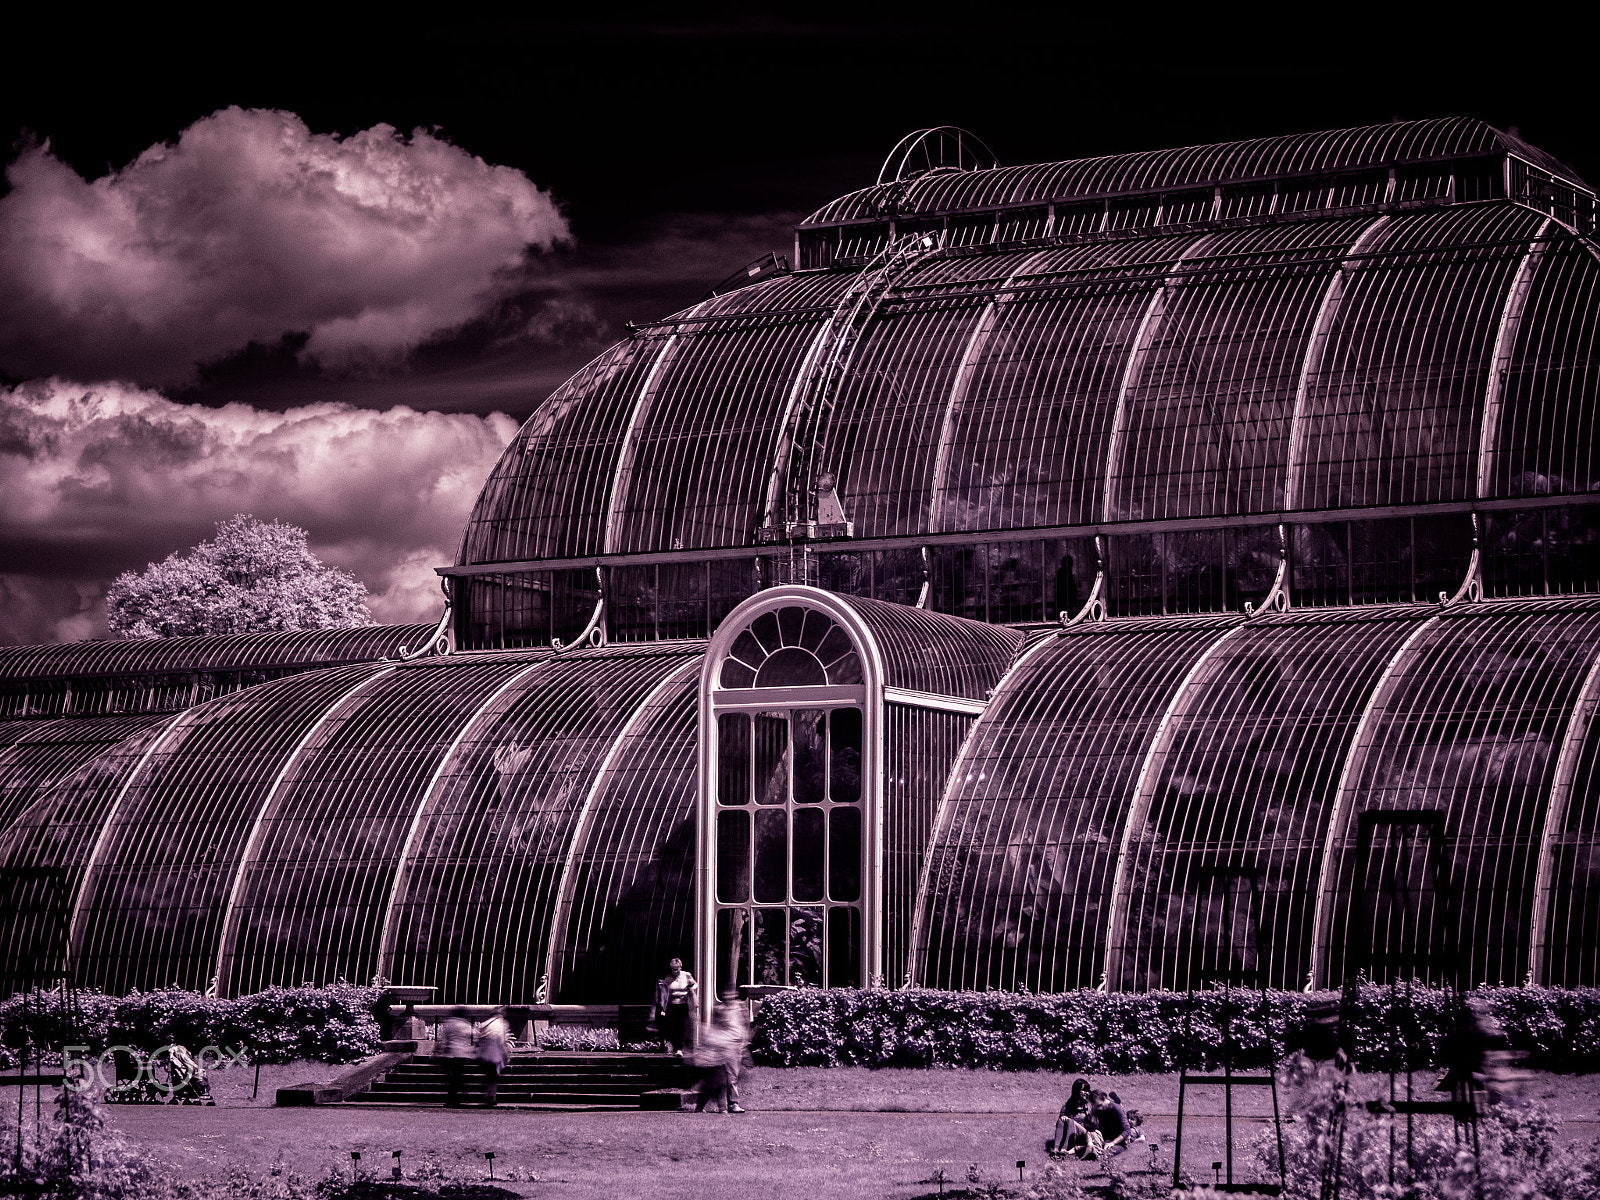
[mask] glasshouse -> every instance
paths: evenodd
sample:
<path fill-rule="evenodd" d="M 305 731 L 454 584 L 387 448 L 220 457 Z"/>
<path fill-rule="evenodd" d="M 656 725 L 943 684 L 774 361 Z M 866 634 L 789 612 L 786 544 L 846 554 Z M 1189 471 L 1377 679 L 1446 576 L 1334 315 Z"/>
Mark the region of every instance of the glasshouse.
<path fill-rule="evenodd" d="M 12 976 L 56 972 L 111 991 L 175 984 L 232 996 L 268 985 L 385 977 L 461 1002 L 644 1001 L 666 957 L 690 961 L 710 998 L 759 986 L 1179 989 L 1223 963 L 1250 959 L 1274 987 L 1335 986 L 1358 967 L 1379 978 L 1450 944 L 1460 981 L 1600 985 L 1600 257 L 1593 190 L 1550 155 L 1474 119 L 1443 119 L 1008 168 L 965 130 L 920 130 L 895 147 L 875 184 L 830 202 L 797 227 L 791 254 L 751 263 L 686 311 L 636 327 L 537 406 L 487 480 L 444 581 L 450 603 L 437 626 L 0 649 L 0 946 Z"/>

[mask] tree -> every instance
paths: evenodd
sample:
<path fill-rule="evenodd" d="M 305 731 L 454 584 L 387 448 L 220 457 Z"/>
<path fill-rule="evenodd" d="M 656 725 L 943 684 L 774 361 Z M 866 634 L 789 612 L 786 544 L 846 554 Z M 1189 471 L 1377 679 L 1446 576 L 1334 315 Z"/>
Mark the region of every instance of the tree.
<path fill-rule="evenodd" d="M 306 531 L 281 522 L 263 523 L 244 513 L 218 523 L 216 536 L 184 554 L 175 553 L 160 563 L 151 563 L 143 573 L 125 572 L 114 581 L 107 593 L 108 626 L 114 637 L 139 638 L 269 632 L 316 628 L 344 628 L 372 624 L 364 585 L 347 572 L 323 565 L 308 549 Z"/>

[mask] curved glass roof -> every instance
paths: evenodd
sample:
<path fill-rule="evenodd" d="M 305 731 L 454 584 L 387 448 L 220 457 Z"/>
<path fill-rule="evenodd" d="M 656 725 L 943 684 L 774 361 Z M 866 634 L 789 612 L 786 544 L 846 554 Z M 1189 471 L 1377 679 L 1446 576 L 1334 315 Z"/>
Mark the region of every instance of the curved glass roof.
<path fill-rule="evenodd" d="M 167 719 L 159 715 L 138 714 L 114 717 L 0 722 L 0 836 L 19 817 L 38 794 L 104 752 L 109 746 Z"/>
<path fill-rule="evenodd" d="M 1106 969 L 1113 988 L 1184 987 L 1200 968 L 1259 966 L 1273 987 L 1341 979 L 1360 812 L 1376 809 L 1439 809 L 1453 850 L 1454 913 L 1435 912 L 1418 855 L 1380 840 L 1365 869 L 1370 928 L 1381 947 L 1401 929 L 1394 905 L 1374 899 L 1387 876 L 1404 879 L 1440 938 L 1464 949 L 1468 981 L 1518 981 L 1532 967 L 1542 978 L 1571 985 L 1594 977 L 1592 943 L 1600 892 L 1588 861 L 1594 829 L 1595 706 L 1600 702 L 1600 600 L 1501 602 L 1429 611 L 1394 608 L 1294 613 L 1239 620 L 1109 622 L 1041 642 L 1005 681 L 955 764 L 930 850 L 912 979 L 933 987 L 1057 989 L 1095 984 Z M 1225 929 L 1222 890 L 1207 874 L 1214 864 L 1259 869 L 1263 944 L 1255 946 L 1241 890 L 1234 890 L 1233 928 Z M 1223 945 L 1243 956 L 1222 962 Z"/>
<path fill-rule="evenodd" d="M 1181 987 L 1226 944 L 1251 948 L 1242 917 L 1227 931 L 1207 871 L 1216 864 L 1259 867 L 1265 928 L 1258 961 L 1276 987 L 1340 978 L 1359 813 L 1372 809 L 1442 810 L 1454 849 L 1455 911 L 1434 913 L 1416 859 L 1381 841 L 1363 879 L 1402 867 L 1432 926 L 1468 951 L 1470 980 L 1519 979 L 1530 969 L 1553 983 L 1593 983 L 1600 886 L 1590 866 L 1600 705 L 1600 599 L 1591 598 L 1124 620 L 1067 627 L 1023 647 L 1019 631 L 843 596 L 862 616 L 910 705 L 920 693 L 990 700 L 978 716 L 893 704 L 886 724 L 894 969 L 932 987 L 1055 990 L 1074 986 Z M 678 642 L 579 650 L 488 653 L 335 668 L 272 681 L 165 718 L 102 717 L 100 752 L 38 787 L 0 842 L 0 866 L 60 867 L 77 898 L 74 945 L 80 979 L 108 989 L 205 984 L 218 972 L 224 994 L 307 979 L 386 977 L 434 984 L 448 1001 L 527 999 L 548 970 L 562 1001 L 639 998 L 639 958 L 685 953 L 691 930 L 697 701 L 706 643 Z M 49 935 L 43 913 L 22 911 L 3 921 L 0 949 L 31 954 Z M 973 634 L 952 676 L 937 647 Z M 1368 913 L 1384 931 L 1401 918 L 1380 905 Z"/>
<path fill-rule="evenodd" d="M 1587 493 L 1599 485 L 1593 435 L 1600 250 L 1550 217 L 1518 202 L 1480 201 L 1302 215 L 1289 219 L 1098 235 L 1059 246 L 935 250 L 888 278 L 848 344 L 827 400 L 818 410 L 816 474 L 836 476 L 838 496 L 857 540 L 1159 520 L 1207 520 L 1263 514 Z M 781 513 L 783 472 L 796 468 L 794 410 L 825 355 L 833 301 L 856 275 L 838 271 L 773 277 L 637 333 L 542 404 L 500 460 L 467 526 L 462 567 L 543 558 L 757 549 Z M 591 429 L 621 421 L 625 432 L 596 441 Z M 581 459 L 583 483 L 562 474 Z"/>
<path fill-rule="evenodd" d="M 924 175 L 906 184 L 889 183 L 866 188 L 830 202 L 806 219 L 806 226 L 881 216 L 887 213 L 907 215 L 1052 201 L 1130 192 L 1207 186 L 1288 175 L 1321 173 L 1460 157 L 1511 153 L 1565 180 L 1583 184 L 1574 172 L 1543 151 L 1473 118 L 1443 118 L 1140 152 L 980 171 L 941 172 Z"/>
<path fill-rule="evenodd" d="M 1075 627 L 1034 647 L 994 698 L 957 761 L 933 837 L 920 939 L 913 949 L 913 979 L 926 985 L 957 989 L 992 987 L 1051 991 L 1095 985 L 1104 960 L 1109 897 L 1130 796 L 1173 691 L 1205 650 L 1239 623 L 1237 618 L 1205 618 L 1189 621 L 1115 621 Z"/>
<path fill-rule="evenodd" d="M 1465 982 L 1519 983 L 1531 966 L 1529 932 L 1534 917 L 1535 883 L 1556 766 L 1580 690 L 1600 653 L 1600 600 L 1585 600 L 1525 605 L 1511 603 L 1443 610 L 1406 646 L 1376 697 L 1353 750 L 1337 812 L 1326 836 L 1334 858 L 1328 866 L 1327 977 L 1341 978 L 1349 915 L 1346 902 L 1356 873 L 1357 811 L 1437 809 L 1446 813 L 1445 831 L 1456 851 L 1451 869 L 1455 911 L 1446 912 L 1428 891 L 1420 855 L 1385 842 L 1365 868 L 1373 886 L 1386 870 L 1407 881 L 1422 898 L 1413 918 L 1461 956 Z M 1382 938 L 1387 931 L 1369 921 L 1369 935 Z M 1378 920 L 1399 921 L 1399 916 L 1379 914 Z"/>
<path fill-rule="evenodd" d="M 380 967 L 390 979 L 425 979 L 453 998 L 469 1002 L 498 1002 L 510 996 L 532 997 L 547 963 L 560 884 L 595 783 L 635 713 L 677 669 L 704 656 L 704 642 L 618 648 L 547 657 L 476 715 L 419 807 L 387 918 L 391 926 Z"/>
<path fill-rule="evenodd" d="M 41 677 L 151 674 L 194 670 L 287 667 L 306 664 L 329 665 L 341 662 L 371 661 L 398 655 L 402 649 L 420 650 L 434 627 L 426 623 L 236 635 L 133 639 L 108 639 L 44 645 L 0 646 L 0 678 L 9 680 Z"/>

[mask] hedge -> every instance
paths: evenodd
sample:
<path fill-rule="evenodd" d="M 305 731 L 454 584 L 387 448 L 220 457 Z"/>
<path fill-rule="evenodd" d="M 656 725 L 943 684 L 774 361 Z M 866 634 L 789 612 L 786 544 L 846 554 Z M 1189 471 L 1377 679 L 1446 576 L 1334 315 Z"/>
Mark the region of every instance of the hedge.
<path fill-rule="evenodd" d="M 758 1015 L 751 1049 L 757 1062 L 775 1066 L 878 1066 L 1043 1069 L 1100 1074 L 1176 1071 L 1183 1051 L 1187 996 L 1179 992 L 1097 994 L 1088 990 L 1058 994 L 800 988 L 767 999 Z M 353 1061 L 376 1052 L 380 1034 L 369 1010 L 378 993 L 372 988 L 338 983 L 324 988 L 276 988 L 232 999 L 219 999 L 173 988 L 118 997 L 80 991 L 81 1026 L 71 1036 L 56 994 L 25 1006 L 20 996 L 0 1003 L 0 1066 L 14 1066 L 23 1043 L 53 1052 L 71 1039 L 97 1052 L 115 1044 L 150 1051 L 168 1043 L 246 1051 L 252 1062 Z M 1530 1066 L 1569 1072 L 1600 1070 L 1600 989 L 1478 988 L 1503 1026 L 1512 1048 L 1527 1052 Z M 1412 1020 L 1394 1019 L 1387 987 L 1367 986 L 1360 991 L 1355 1020 L 1356 1065 L 1364 1069 L 1438 1066 L 1450 1028 L 1449 992 L 1417 986 L 1412 993 Z M 1268 992 L 1271 1043 L 1280 1051 L 1302 1044 L 1308 1004 L 1336 1000 L 1338 993 Z M 1234 991 L 1236 1067 L 1261 1067 L 1267 1060 L 1268 1035 L 1255 995 Z M 1192 1066 L 1205 1070 L 1220 1065 L 1222 992 L 1196 993 Z"/>
<path fill-rule="evenodd" d="M 332 1062 L 351 1062 L 377 1052 L 380 1031 L 369 1010 L 376 1001 L 378 989 L 347 984 L 322 987 L 274 988 L 228 1000 L 173 988 L 114 997 L 95 991 L 78 992 L 81 1021 L 75 1031 L 64 1013 L 60 993 L 48 993 L 27 1003 L 18 995 L 0 1003 L 0 1065 L 15 1066 L 18 1047 L 26 1044 L 53 1053 L 69 1042 L 88 1046 L 96 1053 L 116 1044 L 149 1052 L 174 1042 L 196 1052 L 209 1045 L 232 1052 L 243 1046 L 251 1062 L 277 1063 L 308 1059 Z"/>
<path fill-rule="evenodd" d="M 772 997 L 761 1008 L 751 1046 L 755 1062 L 776 1066 L 957 1067 L 1003 1069 L 1046 1069 L 1090 1074 L 1176 1071 L 1184 1054 L 1186 992 L 1100 994 L 1090 991 L 1051 994 L 802 988 Z M 1572 1072 L 1600 1069 L 1600 989 L 1478 988 L 1501 1023 L 1512 1048 L 1527 1052 L 1529 1066 Z M 1356 1065 L 1363 1069 L 1424 1068 L 1438 1065 L 1451 1028 L 1450 991 L 1413 987 L 1411 1015 L 1391 1013 L 1391 990 L 1371 985 L 1361 988 L 1354 1018 Z M 1303 1045 L 1308 1005 L 1338 1000 L 1338 993 L 1267 992 L 1272 1042 L 1280 1052 Z M 1252 1068 L 1266 1064 L 1269 1044 L 1258 995 L 1234 991 L 1235 1067 Z M 1196 992 L 1190 1067 L 1208 1070 L 1220 1066 L 1223 992 Z"/>

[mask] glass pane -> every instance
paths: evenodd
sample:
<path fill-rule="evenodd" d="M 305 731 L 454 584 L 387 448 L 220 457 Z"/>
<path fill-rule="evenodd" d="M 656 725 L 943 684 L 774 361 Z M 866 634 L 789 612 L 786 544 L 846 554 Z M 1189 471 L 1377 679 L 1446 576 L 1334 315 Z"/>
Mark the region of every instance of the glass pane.
<path fill-rule="evenodd" d="M 819 803 L 824 799 L 826 778 L 825 726 L 826 712 L 815 710 L 797 710 L 792 715 L 794 758 L 794 776 L 793 785 L 795 802 L 804 804 Z"/>
<path fill-rule="evenodd" d="M 828 912 L 828 987 L 859 987 L 861 982 L 860 961 L 861 957 L 860 942 L 861 916 L 857 908 L 834 908 Z"/>
<path fill-rule="evenodd" d="M 717 925 L 718 948 L 717 977 L 711 984 L 719 989 L 719 996 L 727 998 L 740 985 L 750 983 L 750 910 L 743 908 L 719 909 Z"/>
<path fill-rule="evenodd" d="M 813 654 L 797 647 L 786 647 L 777 651 L 764 662 L 757 676 L 756 687 L 818 686 L 828 684 L 828 676 L 822 665 Z"/>
<path fill-rule="evenodd" d="M 741 903 L 749 900 L 750 888 L 750 837 L 749 814 L 743 811 L 730 810 L 717 813 L 717 891 L 719 900 L 728 903 Z"/>
<path fill-rule="evenodd" d="M 804 901 L 819 901 L 823 899 L 824 850 L 824 815 L 820 809 L 801 809 L 794 812 L 792 886 L 794 899 Z"/>
<path fill-rule="evenodd" d="M 779 648 L 781 641 L 776 616 L 769 612 L 757 617 L 749 629 L 769 654 Z"/>
<path fill-rule="evenodd" d="M 754 909 L 755 927 L 754 951 L 755 963 L 755 982 L 762 984 L 782 984 L 786 983 L 786 909 Z"/>
<path fill-rule="evenodd" d="M 823 912 L 821 908 L 797 908 L 790 910 L 789 951 L 790 958 L 789 983 L 795 986 L 805 985 L 821 986 L 823 982 L 822 958 Z"/>
<path fill-rule="evenodd" d="M 783 809 L 757 810 L 755 834 L 755 900 L 762 902 L 781 902 L 786 899 L 788 858 L 787 847 L 787 814 Z M 737 813 L 725 813 L 721 816 L 743 816 Z"/>
<path fill-rule="evenodd" d="M 831 898 L 838 901 L 857 901 L 860 897 L 861 865 L 861 814 L 859 808 L 835 808 L 830 815 L 830 839 L 829 890 Z"/>
<path fill-rule="evenodd" d="M 739 634 L 729 652 L 733 656 L 738 658 L 752 667 L 758 667 L 766 656 L 767 652 L 755 639 L 747 629 Z"/>
<path fill-rule="evenodd" d="M 815 610 L 807 610 L 804 626 L 798 644 L 804 649 L 815 651 L 832 626 L 831 620 L 822 612 Z"/>
<path fill-rule="evenodd" d="M 742 805 L 749 803 L 750 783 L 750 732 L 749 717 L 744 714 L 723 714 L 718 720 L 719 761 L 718 802 L 725 805 Z"/>
<path fill-rule="evenodd" d="M 754 731 L 755 797 L 759 804 L 776 804 L 785 802 L 788 793 L 787 748 L 788 724 L 787 713 L 756 715 Z"/>
<path fill-rule="evenodd" d="M 795 605 L 781 609 L 777 613 L 780 635 L 785 646 L 797 646 L 800 641 L 801 628 L 807 611 Z"/>
<path fill-rule="evenodd" d="M 737 660 L 730 658 L 725 660 L 719 676 L 720 686 L 724 688 L 746 688 L 754 686 L 756 671 Z"/>
<path fill-rule="evenodd" d="M 864 681 L 859 660 L 856 653 L 852 652 L 829 664 L 827 682 L 836 685 L 857 684 Z"/>
<path fill-rule="evenodd" d="M 817 648 L 816 655 L 823 663 L 830 663 L 848 653 L 852 652 L 854 648 L 850 638 L 840 626 L 833 626 L 827 633 Z"/>
<path fill-rule="evenodd" d="M 830 796 L 836 803 L 854 803 L 860 798 L 860 774 L 862 731 L 862 715 L 859 709 L 840 709 L 833 712 L 829 729 L 830 749 Z"/>

